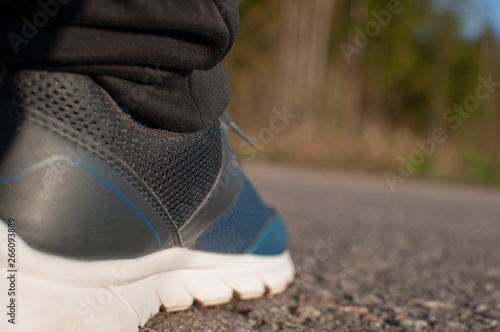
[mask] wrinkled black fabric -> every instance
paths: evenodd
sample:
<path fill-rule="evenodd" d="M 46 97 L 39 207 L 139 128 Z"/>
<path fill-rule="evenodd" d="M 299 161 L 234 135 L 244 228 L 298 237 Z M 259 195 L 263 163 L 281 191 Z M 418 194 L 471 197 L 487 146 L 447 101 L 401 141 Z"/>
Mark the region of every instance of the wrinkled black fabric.
<path fill-rule="evenodd" d="M 0 0 L 0 59 L 11 65 L 30 68 L 75 72 L 90 75 L 126 110 L 143 118 L 154 126 L 180 132 L 193 132 L 207 128 L 219 117 L 229 102 L 230 92 L 228 81 L 220 62 L 231 48 L 237 35 L 239 23 L 237 0 L 4 0 Z"/>

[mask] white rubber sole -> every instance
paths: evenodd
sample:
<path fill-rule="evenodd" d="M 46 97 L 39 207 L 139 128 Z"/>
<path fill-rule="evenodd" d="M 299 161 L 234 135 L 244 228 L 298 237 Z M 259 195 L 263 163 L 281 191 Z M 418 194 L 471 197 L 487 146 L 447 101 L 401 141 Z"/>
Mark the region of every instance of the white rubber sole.
<path fill-rule="evenodd" d="M 241 300 L 262 297 L 267 290 L 271 295 L 283 292 L 294 277 L 294 267 L 288 252 L 275 256 L 235 255 L 210 253 L 178 248 L 169 249 L 137 259 L 90 262 L 82 262 L 46 254 L 33 249 L 16 236 L 15 253 L 16 259 L 13 273 L 8 264 L 8 230 L 4 222 L 0 222 L 0 306 L 4 312 L 0 312 L 0 331 L 13 332 L 135 332 L 162 308 L 167 311 L 177 311 L 189 308 L 195 300 L 204 305 L 215 305 L 229 302 L 235 293 Z M 13 297 L 15 302 L 15 325 L 9 322 L 11 309 L 7 307 Z M 8 278 L 14 274 L 14 288 Z M 15 292 L 15 296 L 9 295 L 9 288 Z"/>

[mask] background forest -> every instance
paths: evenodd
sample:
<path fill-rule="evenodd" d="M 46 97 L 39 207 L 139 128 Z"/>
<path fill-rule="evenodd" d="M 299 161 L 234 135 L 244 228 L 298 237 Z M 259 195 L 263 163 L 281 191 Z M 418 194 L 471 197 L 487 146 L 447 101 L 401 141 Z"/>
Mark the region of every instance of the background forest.
<path fill-rule="evenodd" d="M 232 84 L 233 96 L 229 109 L 231 116 L 257 140 L 255 150 L 242 142 L 235 143 L 243 161 L 252 161 L 255 157 L 302 163 L 381 172 L 403 178 L 416 173 L 442 177 L 500 184 L 500 69 L 498 29 L 500 1 L 492 0 L 414 0 L 242 0 L 240 4 L 241 24 L 239 39 L 224 63 Z"/>

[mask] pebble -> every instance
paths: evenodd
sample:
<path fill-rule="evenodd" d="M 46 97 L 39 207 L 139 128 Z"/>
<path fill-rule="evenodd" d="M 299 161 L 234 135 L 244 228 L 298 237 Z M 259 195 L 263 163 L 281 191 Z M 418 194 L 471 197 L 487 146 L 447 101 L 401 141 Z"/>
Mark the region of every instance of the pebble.
<path fill-rule="evenodd" d="M 356 313 L 354 314 L 360 315 L 369 313 L 369 309 L 366 307 L 346 306 L 348 307 L 341 307 L 340 309 L 345 312 L 352 313 Z"/>
<path fill-rule="evenodd" d="M 473 316 L 473 313 L 471 309 L 468 309 L 466 310 L 462 313 L 460 317 L 462 320 L 466 320 Z"/>
<path fill-rule="evenodd" d="M 475 311 L 477 313 L 484 313 L 489 310 L 489 306 L 486 304 L 480 304 L 476 306 Z"/>
<path fill-rule="evenodd" d="M 274 306 L 270 308 L 269 307 L 269 312 L 277 314 L 280 313 L 280 309 L 278 307 Z"/>
<path fill-rule="evenodd" d="M 279 329 L 278 325 L 274 323 L 268 323 L 259 327 L 257 331 L 278 331 Z"/>
<path fill-rule="evenodd" d="M 446 303 L 439 300 L 434 300 L 432 301 L 427 301 L 422 304 L 424 306 L 428 308 L 435 309 L 453 310 L 454 309 L 456 308 L 456 305 L 452 303 Z"/>
<path fill-rule="evenodd" d="M 372 321 L 376 320 L 375 316 L 374 316 L 370 313 L 363 315 L 363 320 L 367 320 Z"/>
<path fill-rule="evenodd" d="M 415 322 L 415 330 L 418 331 L 423 331 L 429 325 L 426 320 L 420 319 Z"/>
<path fill-rule="evenodd" d="M 454 331 L 457 331 L 461 326 L 461 324 L 459 322 L 455 321 L 448 321 L 447 323 L 446 321 L 446 325 L 450 330 Z"/>
<path fill-rule="evenodd" d="M 493 283 L 486 283 L 484 287 L 484 289 L 488 292 L 493 292 L 495 289 L 495 287 Z"/>
<path fill-rule="evenodd" d="M 320 311 L 313 306 L 311 305 L 305 305 L 299 307 L 296 312 L 296 315 L 300 316 L 303 319 L 308 319 L 306 318 L 312 319 L 316 318 L 320 316 L 321 316 L 321 311 Z"/>
<path fill-rule="evenodd" d="M 369 294 L 354 300 L 354 302 L 356 305 L 365 306 L 369 306 L 378 305 L 382 302 L 376 295 L 372 294 Z"/>
<path fill-rule="evenodd" d="M 414 328 L 416 323 L 416 321 L 412 319 L 403 319 L 399 321 L 399 325 L 405 328 L 410 329 Z"/>

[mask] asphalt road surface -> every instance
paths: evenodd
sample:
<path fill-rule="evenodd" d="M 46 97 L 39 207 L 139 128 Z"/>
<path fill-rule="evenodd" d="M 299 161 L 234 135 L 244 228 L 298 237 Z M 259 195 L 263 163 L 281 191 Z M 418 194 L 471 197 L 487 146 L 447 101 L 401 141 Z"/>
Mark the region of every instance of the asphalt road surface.
<path fill-rule="evenodd" d="M 233 300 L 230 304 L 207 308 L 196 306 L 187 311 L 176 313 L 160 313 L 149 321 L 143 331 L 412 331 L 500 331 L 500 189 L 451 183 L 439 183 L 413 178 L 397 186 L 396 192 L 391 192 L 383 176 L 339 173 L 270 165 L 250 165 L 246 169 L 255 186 L 269 204 L 277 208 L 288 223 L 291 238 L 289 247 L 297 269 L 296 279 L 284 294 L 248 301 Z"/>

